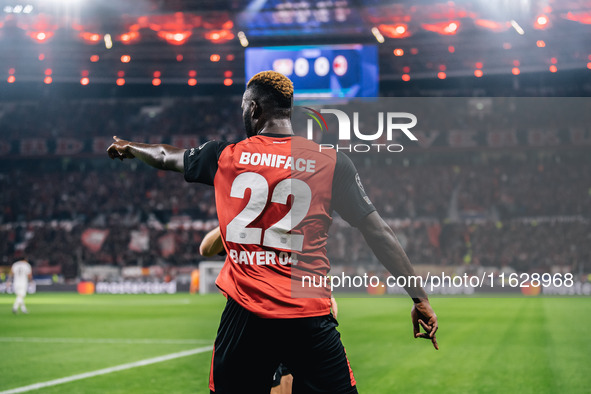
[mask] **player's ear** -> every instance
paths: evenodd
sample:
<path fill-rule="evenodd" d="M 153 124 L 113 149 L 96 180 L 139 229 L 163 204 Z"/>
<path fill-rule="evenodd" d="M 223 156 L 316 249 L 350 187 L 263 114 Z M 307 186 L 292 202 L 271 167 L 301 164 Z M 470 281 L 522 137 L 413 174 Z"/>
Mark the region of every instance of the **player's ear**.
<path fill-rule="evenodd" d="M 261 117 L 262 111 L 262 106 L 257 101 L 253 100 L 251 102 L 251 113 L 252 119 L 257 119 Z"/>

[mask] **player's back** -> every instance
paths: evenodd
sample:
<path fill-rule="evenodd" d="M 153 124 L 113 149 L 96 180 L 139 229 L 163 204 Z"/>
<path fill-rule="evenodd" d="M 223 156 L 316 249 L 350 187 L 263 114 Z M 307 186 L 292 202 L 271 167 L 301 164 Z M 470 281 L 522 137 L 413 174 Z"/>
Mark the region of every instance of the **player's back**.
<path fill-rule="evenodd" d="M 22 260 L 15 262 L 12 266 L 11 270 L 14 278 L 14 282 L 15 286 L 29 283 L 28 282 L 28 278 L 32 271 L 30 264 L 26 260 Z"/>
<path fill-rule="evenodd" d="M 219 287 L 246 308 L 264 317 L 274 318 L 320 316 L 330 311 L 329 293 L 317 293 L 318 297 L 295 299 L 292 293 L 293 279 L 298 280 L 294 272 L 311 271 L 324 275 L 329 271 L 329 264 L 325 251 L 328 228 L 332 220 L 330 215 L 333 177 L 337 153 L 331 150 L 320 152 L 317 144 L 300 137 L 272 135 L 259 135 L 226 147 L 220 155 L 214 184 L 216 189 L 216 201 L 221 230 L 228 256 L 227 261 L 217 281 Z"/>

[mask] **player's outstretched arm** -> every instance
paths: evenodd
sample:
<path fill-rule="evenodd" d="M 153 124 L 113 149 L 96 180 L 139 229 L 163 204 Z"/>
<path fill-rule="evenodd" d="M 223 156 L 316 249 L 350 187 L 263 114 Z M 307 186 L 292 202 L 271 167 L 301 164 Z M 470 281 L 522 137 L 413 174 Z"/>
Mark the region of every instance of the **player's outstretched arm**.
<path fill-rule="evenodd" d="M 180 172 L 184 172 L 184 154 L 186 150 L 163 144 L 149 144 L 126 141 L 114 136 L 115 142 L 109 146 L 107 150 L 108 154 L 111 159 L 119 158 L 120 160 L 137 158 L 151 166 L 163 170 L 170 170 Z"/>
<path fill-rule="evenodd" d="M 403 276 L 407 278 L 411 278 L 416 277 L 414 270 L 406 254 L 397 239 L 393 231 L 385 222 L 378 213 L 375 211 L 365 217 L 358 226 L 368 244 L 378 259 L 390 272 L 393 276 Z M 415 338 L 421 338 L 430 339 L 437 350 L 438 348 L 436 333 L 438 326 L 437 317 L 430 305 L 427 294 L 417 281 L 407 280 L 408 286 L 404 288 L 412 298 L 415 303 L 412 309 L 411 314 Z M 420 333 L 420 326 L 424 329 L 425 333 Z"/>

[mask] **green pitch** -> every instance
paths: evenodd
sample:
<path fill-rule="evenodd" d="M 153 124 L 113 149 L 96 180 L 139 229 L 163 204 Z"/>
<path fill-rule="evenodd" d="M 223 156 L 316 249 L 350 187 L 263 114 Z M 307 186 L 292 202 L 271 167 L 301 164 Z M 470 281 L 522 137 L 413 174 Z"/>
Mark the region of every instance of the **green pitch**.
<path fill-rule="evenodd" d="M 406 299 L 338 298 L 340 330 L 361 393 L 430 393 L 582 393 L 590 391 L 591 342 L 589 338 L 591 323 L 591 300 L 587 298 L 473 298 L 433 298 L 432 303 L 440 318 L 439 351 L 435 351 L 429 341 L 413 339 L 409 315 L 411 301 Z M 199 348 L 195 354 L 39 389 L 37 393 L 208 393 L 207 387 L 211 353 L 207 348 L 213 341 L 225 299 L 221 296 L 160 295 L 116 296 L 112 295 L 36 294 L 26 298 L 31 314 L 14 316 L 11 312 L 12 296 L 0 295 L 0 392 L 11 389 Z"/>

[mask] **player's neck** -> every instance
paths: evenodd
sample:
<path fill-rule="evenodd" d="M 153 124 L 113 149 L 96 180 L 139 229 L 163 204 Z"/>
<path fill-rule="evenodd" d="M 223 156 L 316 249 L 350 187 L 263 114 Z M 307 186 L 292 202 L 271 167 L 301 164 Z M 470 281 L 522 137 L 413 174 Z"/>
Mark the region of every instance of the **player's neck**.
<path fill-rule="evenodd" d="M 263 134 L 267 133 L 272 134 L 288 135 L 292 135 L 293 131 L 290 119 L 269 119 L 264 125 L 258 132 L 257 134 Z"/>

